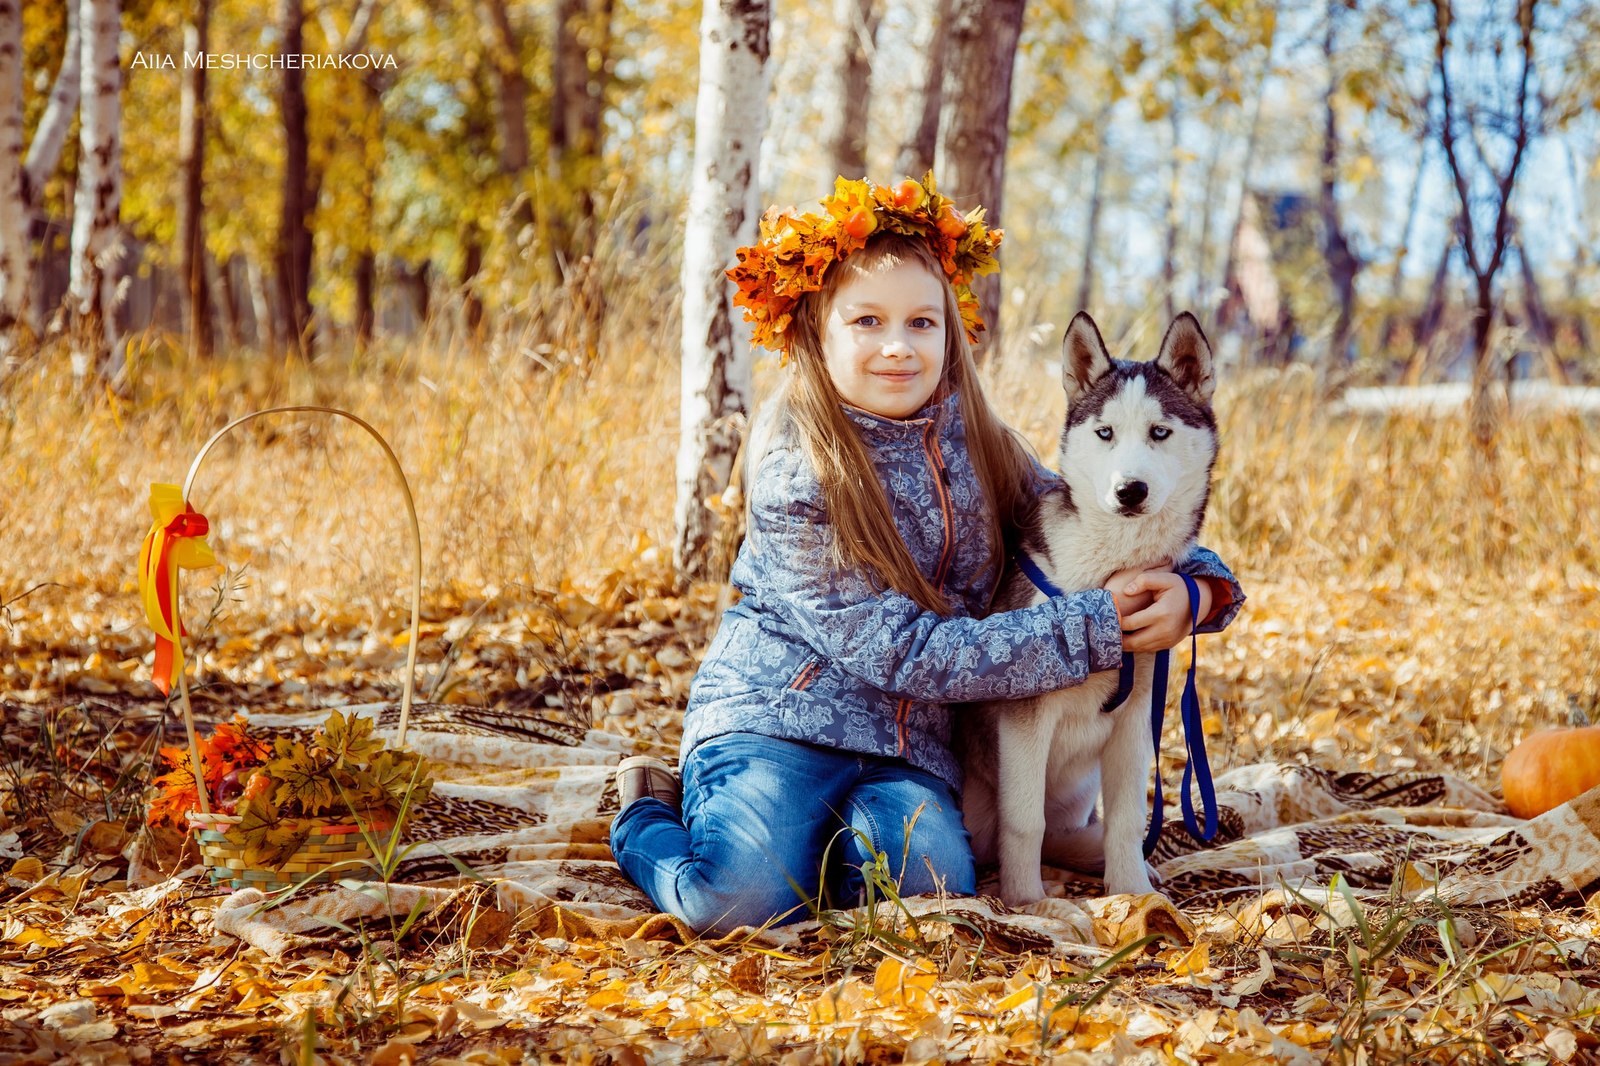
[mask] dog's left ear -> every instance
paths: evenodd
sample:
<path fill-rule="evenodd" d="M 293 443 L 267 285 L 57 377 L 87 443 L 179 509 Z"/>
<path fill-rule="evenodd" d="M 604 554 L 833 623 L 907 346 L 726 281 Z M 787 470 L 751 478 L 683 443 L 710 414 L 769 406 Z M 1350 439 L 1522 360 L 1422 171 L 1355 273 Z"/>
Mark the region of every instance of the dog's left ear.
<path fill-rule="evenodd" d="M 1156 361 L 1193 399 L 1202 404 L 1209 404 L 1214 391 L 1213 352 L 1198 322 L 1193 315 L 1186 311 L 1178 315 L 1169 327 L 1163 341 Z"/>

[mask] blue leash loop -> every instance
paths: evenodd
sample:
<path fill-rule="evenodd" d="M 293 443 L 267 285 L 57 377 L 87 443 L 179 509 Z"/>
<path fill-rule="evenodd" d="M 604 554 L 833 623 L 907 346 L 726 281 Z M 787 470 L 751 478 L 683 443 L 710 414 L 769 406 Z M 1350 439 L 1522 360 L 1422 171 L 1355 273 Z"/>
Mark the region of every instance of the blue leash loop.
<path fill-rule="evenodd" d="M 1205 747 L 1196 678 L 1199 593 L 1196 581 L 1188 575 L 1179 573 L 1188 591 L 1191 609 L 1191 658 L 1180 703 L 1180 714 L 1187 756 L 1181 789 L 1181 807 L 1186 831 L 1196 840 L 1208 842 L 1215 838 L 1218 826 L 1218 812 L 1213 782 Z M 1152 684 L 1151 705 L 1152 736 L 1156 757 L 1155 775 L 1156 785 L 1152 817 L 1142 846 L 1146 858 L 1154 852 L 1162 834 L 1164 801 L 1160 778 L 1159 753 L 1170 664 L 1170 650 L 1156 652 Z M 1134 682 L 1135 656 L 1126 652 L 1122 658 L 1117 689 L 1100 708 L 1102 714 L 1114 711 L 1129 699 Z M 1050 597 L 1065 595 L 1024 552 L 1017 552 L 1016 561 L 1035 586 Z M 1196 818 L 1191 795 L 1191 783 L 1196 781 L 1199 786 L 1204 825 Z"/>

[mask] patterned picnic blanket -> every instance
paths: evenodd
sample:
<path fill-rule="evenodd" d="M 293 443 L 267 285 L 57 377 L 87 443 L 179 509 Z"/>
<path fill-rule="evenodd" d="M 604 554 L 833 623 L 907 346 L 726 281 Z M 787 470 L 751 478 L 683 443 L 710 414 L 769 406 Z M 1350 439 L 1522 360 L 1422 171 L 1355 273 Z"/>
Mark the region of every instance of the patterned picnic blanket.
<path fill-rule="evenodd" d="M 1265 890 L 1325 887 L 1336 873 L 1358 892 L 1436 894 L 1449 905 L 1577 901 L 1600 880 L 1600 788 L 1531 822 L 1513 818 L 1483 789 L 1458 778 L 1422 772 L 1340 773 L 1303 765 L 1259 764 L 1231 769 L 1216 778 L 1221 825 L 1215 842 L 1202 846 L 1171 821 L 1153 860 L 1165 899 L 1130 904 L 1127 898 L 1097 898 L 1097 884 L 1056 878 L 1061 895 L 1016 914 L 982 892 L 994 890 L 993 870 L 975 899 L 922 903 L 960 912 L 996 942 L 1071 952 L 1084 945 L 1124 942 L 1146 931 L 1187 926 L 1183 911 L 1261 895 Z M 442 915 L 496 909 L 502 933 L 506 914 L 545 936 L 690 936 L 688 929 L 655 909 L 614 863 L 605 841 L 618 803 L 611 770 L 624 754 L 676 755 L 664 745 L 552 721 L 533 712 L 421 704 L 413 708 L 407 744 L 438 764 L 434 798 L 415 816 L 394 888 L 384 894 L 338 886 L 302 893 L 288 906 L 262 910 L 257 890 L 238 891 L 216 911 L 217 926 L 275 954 L 328 941 L 327 919 L 408 911 L 419 899 Z M 252 725 L 272 730 L 311 730 L 326 713 L 251 714 Z M 392 740 L 399 712 L 392 704 L 347 709 L 379 720 L 379 731 Z M 804 924 L 763 934 L 779 944 L 805 930 Z"/>

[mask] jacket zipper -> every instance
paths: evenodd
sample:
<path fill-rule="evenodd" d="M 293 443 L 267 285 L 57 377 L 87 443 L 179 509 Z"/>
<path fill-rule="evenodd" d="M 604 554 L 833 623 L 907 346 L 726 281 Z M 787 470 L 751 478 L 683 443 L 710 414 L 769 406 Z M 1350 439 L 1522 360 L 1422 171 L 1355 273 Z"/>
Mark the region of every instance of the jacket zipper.
<path fill-rule="evenodd" d="M 949 476 L 938 447 L 936 437 L 938 423 L 936 419 L 931 421 L 924 435 L 924 447 L 933 468 L 943 522 L 943 538 L 940 557 L 933 581 L 935 588 L 942 592 L 953 554 L 953 511 L 949 490 Z M 896 711 L 897 735 L 897 754 L 904 754 L 907 746 L 908 719 L 913 700 L 900 699 Z"/>
<path fill-rule="evenodd" d="M 953 538 L 953 519 L 947 471 L 943 463 L 934 435 L 937 425 L 936 421 L 931 423 L 924 435 L 924 446 L 936 475 L 936 488 L 939 494 L 943 526 L 943 539 L 940 558 L 934 578 L 934 586 L 942 592 L 951 559 Z"/>
<path fill-rule="evenodd" d="M 808 687 L 820 667 L 820 662 L 814 659 L 804 664 L 790 684 L 790 689 L 803 690 Z"/>

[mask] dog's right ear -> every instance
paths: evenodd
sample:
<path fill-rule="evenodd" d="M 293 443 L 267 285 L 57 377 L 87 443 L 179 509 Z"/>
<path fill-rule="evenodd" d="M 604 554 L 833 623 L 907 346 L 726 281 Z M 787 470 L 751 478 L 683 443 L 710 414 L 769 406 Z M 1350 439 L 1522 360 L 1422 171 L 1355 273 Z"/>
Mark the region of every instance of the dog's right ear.
<path fill-rule="evenodd" d="M 1062 381 L 1069 407 L 1080 398 L 1099 378 L 1112 369 L 1112 362 L 1101 335 L 1092 318 L 1085 312 L 1080 311 L 1074 317 L 1064 337 L 1062 353 Z"/>

